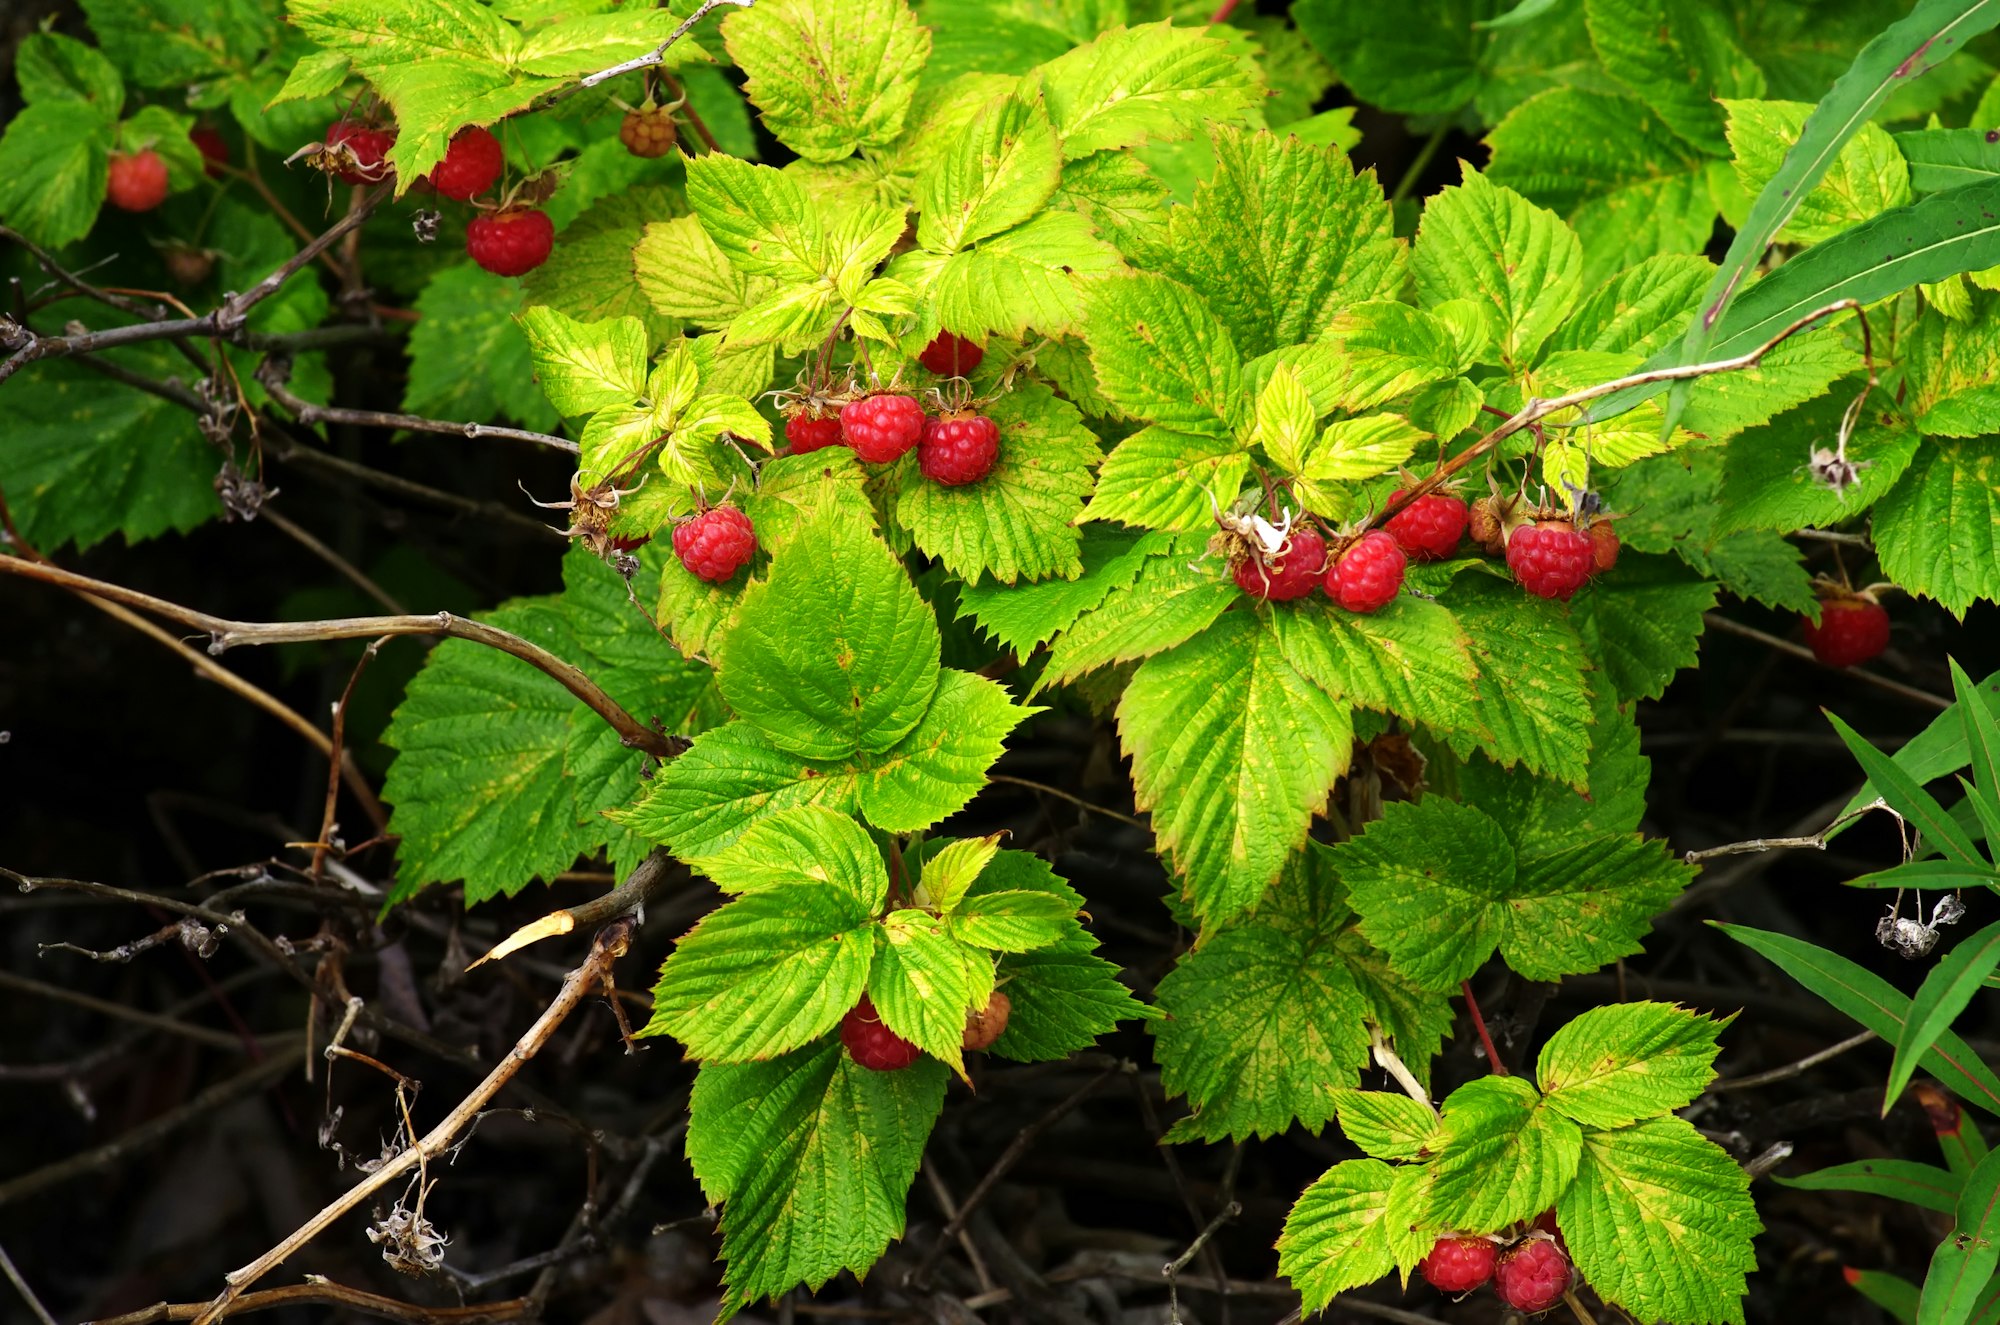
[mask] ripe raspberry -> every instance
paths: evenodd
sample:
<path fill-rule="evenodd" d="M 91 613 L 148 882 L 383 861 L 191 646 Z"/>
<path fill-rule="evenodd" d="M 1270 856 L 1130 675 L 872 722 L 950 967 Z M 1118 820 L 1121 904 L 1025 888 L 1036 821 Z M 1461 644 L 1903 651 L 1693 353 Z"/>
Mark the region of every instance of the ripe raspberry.
<path fill-rule="evenodd" d="M 488 271 L 501 276 L 519 276 L 541 265 L 551 253 L 554 237 L 553 224 L 545 213 L 535 209 L 511 209 L 475 217 L 467 224 L 466 249 L 478 265 Z"/>
<path fill-rule="evenodd" d="M 1493 1275 L 1498 1253 L 1497 1245 L 1485 1238 L 1459 1236 L 1439 1238 L 1432 1250 L 1419 1264 L 1419 1271 L 1428 1282 L 1443 1292 L 1456 1294 L 1470 1292 L 1485 1284 Z"/>
<path fill-rule="evenodd" d="M 983 359 L 983 347 L 947 331 L 941 331 L 918 356 L 920 363 L 928 370 L 941 376 L 966 376 L 975 370 Z"/>
<path fill-rule="evenodd" d="M 1451 494 L 1435 492 L 1420 497 L 1397 511 L 1383 526 L 1403 549 L 1411 560 L 1422 562 L 1442 560 L 1455 554 L 1468 522 L 1468 507 L 1462 499 Z M 1394 501 L 1403 496 L 1399 490 L 1389 500 Z"/>
<path fill-rule="evenodd" d="M 1872 660 L 1885 650 L 1889 642 L 1890 622 L 1886 612 L 1877 602 L 1857 597 L 1826 597 L 1821 599 L 1821 621 L 1816 627 L 1808 619 L 1804 624 L 1806 639 L 1815 657 L 1828 666 L 1846 668 Z"/>
<path fill-rule="evenodd" d="M 426 178 L 444 196 L 462 201 L 468 200 L 487 190 L 499 179 L 504 167 L 504 153 L 498 140 L 487 129 L 470 125 L 454 134 L 443 159 Z"/>
<path fill-rule="evenodd" d="M 353 156 L 354 166 L 336 171 L 336 177 L 344 183 L 358 185 L 379 182 L 390 177 L 394 170 L 383 159 L 396 140 L 397 134 L 395 128 L 381 129 L 342 119 L 329 127 L 322 139 L 326 148 L 335 149 L 344 144 Z"/>
<path fill-rule="evenodd" d="M 1400 592 L 1407 563 L 1407 556 L 1391 535 L 1381 530 L 1367 532 L 1349 547 L 1327 571 L 1324 582 L 1326 590 L 1345 610 L 1357 613 L 1372 613 L 1390 604 Z"/>
<path fill-rule="evenodd" d="M 885 463 L 896 459 L 919 443 L 926 420 L 921 406 L 913 397 L 891 394 L 877 394 L 853 401 L 841 408 L 840 421 L 845 439 L 861 460 L 870 463 Z"/>
<path fill-rule="evenodd" d="M 1532 1313 L 1546 1311 L 1558 1304 L 1571 1284 L 1573 1272 L 1569 1258 L 1550 1239 L 1531 1235 L 1499 1259 L 1494 1272 L 1494 1288 L 1505 1304 L 1520 1312 Z"/>
<path fill-rule="evenodd" d="M 713 508 L 675 527 L 672 534 L 674 550 L 685 568 L 700 578 L 713 582 L 726 581 L 751 560 L 757 546 L 752 522 L 742 511 L 732 506 L 724 505 Z"/>
<path fill-rule="evenodd" d="M 1595 555 L 1592 540 L 1565 521 L 1551 520 L 1522 526 L 1514 531 L 1507 541 L 1506 559 L 1518 582 L 1533 596 L 1566 601 L 1588 580 L 1595 568 Z"/>
<path fill-rule="evenodd" d="M 944 486 L 960 486 L 980 481 L 991 472 L 997 459 L 1000 443 L 999 427 L 983 414 L 953 413 L 925 420 L 918 452 L 920 469 L 924 476 Z"/>
<path fill-rule="evenodd" d="M 1473 542 L 1490 555 L 1503 555 L 1505 550 L 1505 538 L 1503 520 L 1504 512 L 1497 498 L 1485 497 L 1471 503 L 1468 514 L 1468 532 Z"/>
<path fill-rule="evenodd" d="M 995 990 L 984 1008 L 968 1012 L 966 1026 L 962 1036 L 961 1047 L 967 1051 L 983 1051 L 990 1047 L 1005 1031 L 1011 1011 L 1011 1001 L 1005 993 Z"/>
<path fill-rule="evenodd" d="M 1594 574 L 1607 572 L 1615 568 L 1622 545 L 1615 528 L 1609 519 L 1599 518 L 1589 526 L 1588 535 L 1592 545 Z"/>
<path fill-rule="evenodd" d="M 677 132 L 671 113 L 662 106 L 629 110 L 621 123 L 619 139 L 631 155 L 647 159 L 663 157 L 672 151 L 676 142 Z"/>
<path fill-rule="evenodd" d="M 840 419 L 835 416 L 818 417 L 802 413 L 793 416 L 785 422 L 785 435 L 790 445 L 789 449 L 792 454 L 803 454 L 843 443 L 843 438 Z"/>
<path fill-rule="evenodd" d="M 224 168 L 230 159 L 226 139 L 216 130 L 209 127 L 199 127 L 190 131 L 189 137 L 203 156 L 205 173 L 209 178 L 219 179 L 225 176 Z"/>
<path fill-rule="evenodd" d="M 1234 573 L 1235 581 L 1243 592 L 1253 597 L 1269 600 L 1288 601 L 1303 597 L 1317 587 L 1325 571 L 1325 541 L 1317 531 L 1307 528 L 1293 530 L 1279 557 L 1264 561 L 1252 556 L 1239 562 Z"/>
<path fill-rule="evenodd" d="M 115 206 L 125 211 L 138 213 L 152 210 L 165 199 L 169 191 L 169 177 L 166 163 L 155 150 L 148 148 L 135 153 L 114 153 L 110 156 L 106 198 Z"/>
<path fill-rule="evenodd" d="M 917 1046 L 894 1033 L 880 1020 L 870 998 L 864 994 L 857 1005 L 844 1016 L 840 1025 L 840 1039 L 855 1064 L 872 1071 L 893 1071 L 907 1068 L 922 1055 Z"/>

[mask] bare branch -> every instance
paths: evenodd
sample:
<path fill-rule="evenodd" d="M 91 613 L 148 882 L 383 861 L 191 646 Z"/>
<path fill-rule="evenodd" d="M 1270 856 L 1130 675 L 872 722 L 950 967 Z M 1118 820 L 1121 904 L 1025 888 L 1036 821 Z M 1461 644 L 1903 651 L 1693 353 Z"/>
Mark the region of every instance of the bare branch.
<path fill-rule="evenodd" d="M 726 5 L 748 8 L 755 0 L 704 0 L 697 10 L 673 30 L 652 53 L 632 59 L 585 77 L 576 85 L 575 90 L 584 90 L 632 72 L 660 65 L 664 60 L 666 52 L 704 18 L 716 9 Z"/>
<path fill-rule="evenodd" d="M 580 452 L 579 444 L 568 439 L 532 431 L 474 423 L 459 423 L 429 419 L 408 414 L 319 406 L 305 400 L 290 392 L 286 383 L 290 371 L 280 360 L 266 360 L 257 371 L 257 379 L 277 402 L 304 424 L 330 423 L 415 431 L 477 439 L 487 437 L 526 441 L 576 455 Z"/>
<path fill-rule="evenodd" d="M 304 1283 L 246 1294 L 235 1301 L 232 1316 L 287 1306 L 327 1305 L 410 1325 L 494 1325 L 532 1318 L 536 1314 L 531 1299 L 517 1298 L 494 1303 L 448 1307 L 433 1307 L 404 1302 L 334 1283 L 318 1275 L 307 1275 Z M 209 1307 L 208 1303 L 173 1304 L 161 1303 L 150 1308 L 92 1322 L 85 1325 L 143 1325 L 194 1320 Z"/>
<path fill-rule="evenodd" d="M 1809 648 L 1710 612 L 1704 617 L 1707 627 L 1756 641 L 1776 650 L 1823 666 Z M 1902 698 L 1941 711 L 1948 710 L 1952 705 L 1952 701 L 1869 671 L 1850 667 L 1833 669 Z"/>
<path fill-rule="evenodd" d="M 0 572 L 38 580 L 152 613 L 210 635 L 209 654 L 218 655 L 232 647 L 396 635 L 439 635 L 472 640 L 519 658 L 554 678 L 616 730 L 624 744 L 663 759 L 674 757 L 682 748 L 676 741 L 640 723 L 578 668 L 528 640 L 504 630 L 444 612 L 422 615 L 351 618 L 309 622 L 248 623 L 215 617 L 172 602 L 48 565 L 17 558 L 0 557 Z"/>

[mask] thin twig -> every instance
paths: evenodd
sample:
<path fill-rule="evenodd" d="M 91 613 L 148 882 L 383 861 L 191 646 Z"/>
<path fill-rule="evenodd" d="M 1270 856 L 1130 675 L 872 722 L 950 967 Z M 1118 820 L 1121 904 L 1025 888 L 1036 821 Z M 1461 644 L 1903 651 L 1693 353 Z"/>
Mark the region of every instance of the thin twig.
<path fill-rule="evenodd" d="M 1836 1044 L 1781 1067 L 1743 1077 L 1715 1079 L 1706 1087 L 1706 1093 L 1717 1093 L 1755 1088 L 1792 1079 L 1823 1063 L 1879 1038 L 1874 1031 L 1863 1031 Z"/>
<path fill-rule="evenodd" d="M 579 453 L 579 443 L 568 439 L 532 431 L 491 425 L 434 420 L 409 414 L 320 406 L 307 401 L 291 392 L 285 382 L 288 374 L 275 371 L 276 360 L 266 360 L 256 373 L 257 379 L 277 402 L 303 424 L 310 425 L 325 423 L 412 431 L 465 437 L 469 439 L 496 438 L 526 441 L 574 455 Z"/>
<path fill-rule="evenodd" d="M 12 1284 L 42 1325 L 56 1325 L 56 1322 L 41 1302 L 3 1247 L 0 1247 L 0 1270 Z"/>
<path fill-rule="evenodd" d="M 6 971 L 0 971 L 0 988 L 23 994 L 72 1004 L 108 1016 L 178 1036 L 199 1044 L 233 1053 L 241 1053 L 246 1048 L 238 1035 L 184 1022 L 174 1017 L 145 1011 L 116 1001 L 100 999 L 80 991 L 38 981 Z"/>
<path fill-rule="evenodd" d="M 942 1213 L 949 1222 L 958 1218 L 959 1209 L 934 1164 L 925 1161 L 920 1168 Z M 982 1291 L 992 1291 L 996 1286 L 991 1274 L 967 1230 L 961 1229 L 957 1239 L 976 1277 Z"/>
<path fill-rule="evenodd" d="M 1715 613 L 1707 613 L 1704 620 L 1708 627 L 1756 641 L 1781 652 L 1823 666 L 1809 648 L 1728 619 Z M 1916 703 L 1941 711 L 1950 709 L 1952 701 L 1869 671 L 1850 667 L 1831 669 Z"/>
<path fill-rule="evenodd" d="M 1885 802 L 1877 799 L 1838 816 L 1817 833 L 1809 835 L 1751 839 L 1683 853 L 1682 860 L 1690 865 L 1711 858 L 1728 855 L 1758 853 L 1775 850 L 1809 849 L 1824 851 L 1832 834 L 1845 825 L 1878 808 L 1886 808 Z"/>
<path fill-rule="evenodd" d="M 314 535 L 285 516 L 268 502 L 258 512 L 258 516 L 297 542 L 310 553 L 322 561 L 391 613 L 407 614 L 409 609 L 370 577 Z"/>
<path fill-rule="evenodd" d="M 532 1318 L 532 1303 L 524 1297 L 495 1303 L 449 1307 L 420 1306 L 341 1285 L 317 1275 L 308 1275 L 304 1283 L 246 1294 L 235 1301 L 232 1316 L 280 1307 L 319 1305 L 338 1307 L 409 1325 L 494 1325 Z M 211 1304 L 205 1303 L 161 1304 L 143 1310 L 84 1324 L 89 1325 L 147 1325 L 200 1319 Z"/>
<path fill-rule="evenodd" d="M 1142 829 L 1149 828 L 1144 820 L 1096 804 L 1051 785 L 1023 778 L 1001 774 L 988 774 L 988 781 L 1016 785 L 1057 797 L 1089 812 Z"/>
<path fill-rule="evenodd" d="M 320 881 L 336 820 L 338 785 L 338 765 L 345 756 L 345 723 L 353 691 L 364 671 L 390 637 L 383 636 L 367 645 L 354 667 L 340 698 L 332 708 L 331 745 L 337 756 L 329 775 L 320 828 L 314 844 L 311 875 L 315 882 Z"/>
<path fill-rule="evenodd" d="M 1168 1284 L 1170 1296 L 1169 1309 L 1169 1325 L 1183 1325 L 1179 1309 L 1178 1288 L 1178 1275 L 1207 1245 L 1216 1232 L 1226 1223 L 1241 1215 L 1241 1204 L 1232 1200 L 1199 1232 L 1189 1246 L 1174 1260 L 1164 1265 L 1161 1272 Z"/>
<path fill-rule="evenodd" d="M 209 653 L 218 655 L 231 647 L 401 635 L 438 635 L 471 640 L 519 658 L 558 681 L 617 731 L 624 744 L 666 760 L 680 751 L 675 742 L 638 721 L 579 669 L 538 645 L 513 633 L 448 613 L 336 619 L 313 622 L 251 623 L 220 618 L 153 596 L 51 566 L 16 558 L 0 558 L 0 572 L 37 580 L 144 610 L 210 635 Z"/>
<path fill-rule="evenodd" d="M 197 1325 L 210 1325 L 227 1313 L 246 1289 L 374 1193 L 414 1169 L 440 1157 L 456 1137 L 521 1067 L 534 1057 L 571 1012 L 600 984 L 614 962 L 627 950 L 636 924 L 626 918 L 600 930 L 585 961 L 571 974 L 548 1007 L 493 1070 L 453 1111 L 423 1138 L 381 1166 L 332 1202 L 256 1260 L 225 1276 L 229 1286 L 195 1318 Z"/>
<path fill-rule="evenodd" d="M 748 8 L 755 0 L 705 0 L 698 8 L 669 34 L 654 51 L 584 77 L 573 89 L 566 90 L 562 95 L 590 88 L 628 73 L 661 65 L 667 51 L 682 38 L 701 20 L 716 9 L 726 6 Z"/>

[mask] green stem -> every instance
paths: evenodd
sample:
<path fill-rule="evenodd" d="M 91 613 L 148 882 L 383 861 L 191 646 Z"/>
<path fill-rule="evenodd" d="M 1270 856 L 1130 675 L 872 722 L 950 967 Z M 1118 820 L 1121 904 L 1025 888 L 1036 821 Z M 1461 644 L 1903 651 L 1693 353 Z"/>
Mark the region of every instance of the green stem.
<path fill-rule="evenodd" d="M 1408 198 L 1441 146 L 1452 125 L 1451 119 L 1446 119 L 1430 135 L 1400 179 L 1389 200 L 1392 208 Z"/>

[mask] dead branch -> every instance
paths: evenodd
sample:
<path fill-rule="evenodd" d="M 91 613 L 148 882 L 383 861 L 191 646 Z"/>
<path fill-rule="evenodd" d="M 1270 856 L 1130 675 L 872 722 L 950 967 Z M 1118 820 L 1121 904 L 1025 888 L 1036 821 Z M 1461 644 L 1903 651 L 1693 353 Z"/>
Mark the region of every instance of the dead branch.
<path fill-rule="evenodd" d="M 405 1302 L 337 1284 L 317 1275 L 307 1275 L 304 1283 L 246 1294 L 235 1302 L 232 1315 L 288 1306 L 325 1304 L 411 1325 L 498 1325 L 530 1317 L 533 1305 L 528 1298 L 517 1298 L 495 1303 L 452 1307 L 428 1307 Z M 210 1303 L 159 1304 L 147 1309 L 88 1323 L 84 1325 L 146 1325 L 199 1319 Z"/>
<path fill-rule="evenodd" d="M 580 451 L 577 441 L 527 430 L 490 425 L 434 420 L 415 415 L 314 405 L 291 392 L 286 384 L 289 372 L 282 359 L 266 359 L 255 375 L 274 399 L 304 425 L 327 423 L 422 432 L 475 439 L 496 438 L 525 441 L 574 455 Z"/>
<path fill-rule="evenodd" d="M 1710 612 L 1704 617 L 1707 627 L 1755 641 L 1775 650 L 1823 666 L 1809 648 Z M 1948 710 L 1953 702 L 1936 695 L 1860 668 L 1837 668 L 1844 674 L 1915 703 L 1941 711 Z"/>

